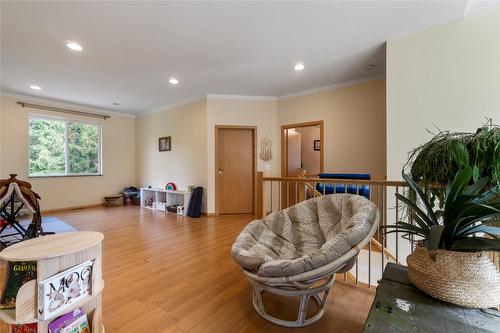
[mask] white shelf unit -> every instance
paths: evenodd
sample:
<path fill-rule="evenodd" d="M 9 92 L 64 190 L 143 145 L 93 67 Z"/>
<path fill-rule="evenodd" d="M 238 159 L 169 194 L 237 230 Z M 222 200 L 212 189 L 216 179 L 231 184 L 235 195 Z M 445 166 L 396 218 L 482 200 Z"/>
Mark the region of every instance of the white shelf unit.
<path fill-rule="evenodd" d="M 148 188 L 141 188 L 141 207 L 156 210 L 167 212 L 166 208 L 167 206 L 176 205 L 184 206 L 184 212 L 182 215 L 186 216 L 191 194 L 192 193 L 185 191 L 171 190 Z"/>

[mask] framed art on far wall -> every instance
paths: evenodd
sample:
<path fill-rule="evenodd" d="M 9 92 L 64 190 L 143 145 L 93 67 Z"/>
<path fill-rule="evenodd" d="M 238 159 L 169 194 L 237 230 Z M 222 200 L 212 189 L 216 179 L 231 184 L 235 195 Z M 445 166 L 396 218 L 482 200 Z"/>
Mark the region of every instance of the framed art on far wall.
<path fill-rule="evenodd" d="M 162 152 L 167 151 L 171 151 L 171 136 L 166 136 L 168 137 L 163 137 L 159 138 L 159 151 Z"/>
<path fill-rule="evenodd" d="M 314 140 L 314 150 L 317 151 L 321 150 L 320 140 Z"/>

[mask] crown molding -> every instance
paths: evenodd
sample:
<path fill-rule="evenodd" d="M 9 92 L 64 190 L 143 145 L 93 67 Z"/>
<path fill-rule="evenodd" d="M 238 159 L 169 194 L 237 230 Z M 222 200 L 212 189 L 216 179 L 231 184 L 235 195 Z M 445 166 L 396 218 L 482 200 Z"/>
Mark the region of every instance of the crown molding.
<path fill-rule="evenodd" d="M 222 99 L 239 100 L 260 101 L 277 101 L 277 97 L 275 96 L 262 96 L 244 95 L 240 95 L 220 94 L 208 94 L 206 95 L 207 99 Z"/>
<path fill-rule="evenodd" d="M 21 100 L 21 101 L 42 104 L 54 107 L 67 108 L 74 109 L 79 111 L 88 112 L 99 113 L 97 114 L 116 116 L 130 118 L 135 118 L 136 115 L 125 113 L 123 113 L 111 110 L 95 107 L 57 100 L 48 98 L 22 94 L 14 93 L 7 91 L 0 91 L 0 96 L 12 97 Z"/>
<path fill-rule="evenodd" d="M 345 81 L 332 84 L 315 88 L 305 90 L 293 93 L 282 95 L 277 97 L 278 101 L 301 96 L 317 93 L 349 86 L 358 84 L 370 81 L 375 80 L 385 79 L 385 74 L 380 74 L 382 75 L 377 75 L 353 80 Z"/>
<path fill-rule="evenodd" d="M 26 101 L 38 103 L 49 103 L 53 106 L 57 107 L 76 108 L 82 111 L 88 111 L 103 114 L 133 118 L 141 117 L 152 114 L 166 111 L 179 106 L 200 101 L 204 99 L 217 99 L 236 100 L 259 101 L 278 101 L 287 99 L 321 92 L 340 88 L 365 82 L 375 80 L 385 79 L 385 74 L 372 76 L 348 81 L 340 82 L 324 86 L 278 96 L 264 96 L 242 95 L 220 94 L 208 94 L 204 97 L 199 97 L 178 103 L 162 106 L 146 112 L 134 115 L 96 107 L 78 104 L 42 97 L 38 97 L 30 95 L 19 94 L 6 91 L 0 91 L 0 95 L 14 97 Z"/>
<path fill-rule="evenodd" d="M 176 107 L 182 106 L 188 104 L 201 101 L 207 99 L 204 97 L 197 97 L 199 98 L 192 99 L 178 103 L 166 105 L 162 106 L 146 112 L 138 114 L 136 117 L 142 117 L 144 116 L 162 112 L 167 111 Z"/>

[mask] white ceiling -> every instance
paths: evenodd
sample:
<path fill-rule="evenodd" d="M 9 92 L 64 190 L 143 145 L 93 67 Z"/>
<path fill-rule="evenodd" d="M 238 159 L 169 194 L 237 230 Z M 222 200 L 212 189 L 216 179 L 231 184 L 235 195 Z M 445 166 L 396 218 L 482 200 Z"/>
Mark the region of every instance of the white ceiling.
<path fill-rule="evenodd" d="M 434 1 L 300 2 L 45 2 L 1 1 L 1 89 L 6 92 L 31 95 L 134 114 L 138 114 L 201 98 L 208 93 L 267 96 L 279 96 L 327 85 L 385 73 L 385 41 L 462 17 L 467 4 L 465 1 Z M 78 41 L 85 49 L 77 54 L 64 47 L 66 40 Z M 299 61 L 306 65 L 302 72 L 293 71 L 293 65 Z M 172 86 L 167 83 L 170 75 L 180 79 L 180 84 Z M 378 65 L 374 71 L 366 72 L 364 67 L 372 63 Z M 30 89 L 29 84 L 36 84 L 44 88 L 38 92 Z M 119 102 L 121 106 L 113 106 L 112 102 Z"/>

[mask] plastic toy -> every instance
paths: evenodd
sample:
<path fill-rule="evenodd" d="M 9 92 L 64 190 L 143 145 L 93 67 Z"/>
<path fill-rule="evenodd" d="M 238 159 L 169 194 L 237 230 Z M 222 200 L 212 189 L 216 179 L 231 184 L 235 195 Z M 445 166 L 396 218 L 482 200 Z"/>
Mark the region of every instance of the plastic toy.
<path fill-rule="evenodd" d="M 170 182 L 168 184 L 167 182 L 165 189 L 168 190 L 176 190 L 177 188 L 175 184 L 176 183 Z"/>

